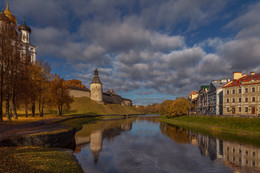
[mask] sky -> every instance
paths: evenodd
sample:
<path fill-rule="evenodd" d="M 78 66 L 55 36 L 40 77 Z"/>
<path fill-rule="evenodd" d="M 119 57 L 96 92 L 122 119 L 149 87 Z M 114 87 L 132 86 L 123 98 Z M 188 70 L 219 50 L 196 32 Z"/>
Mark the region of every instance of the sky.
<path fill-rule="evenodd" d="M 219 0 L 215 1 L 209 0 L 151 0 L 9 0 L 9 6 L 11 11 L 16 17 L 20 25 L 24 16 L 27 24 L 32 28 L 31 43 L 37 46 L 37 59 L 43 59 L 51 64 L 52 72 L 59 74 L 65 79 L 80 79 L 88 88 L 93 76 L 93 71 L 98 68 L 104 91 L 112 89 L 123 97 L 133 100 L 133 104 L 142 105 L 160 103 L 164 100 L 183 96 L 186 97 L 192 90 L 199 90 L 201 85 L 209 84 L 213 80 L 218 80 L 222 78 L 232 78 L 233 72 L 238 71 L 248 74 L 252 71 L 260 74 L 260 1 L 254 0 Z M 0 5 L 5 8 L 6 1 L 2 0 Z"/>

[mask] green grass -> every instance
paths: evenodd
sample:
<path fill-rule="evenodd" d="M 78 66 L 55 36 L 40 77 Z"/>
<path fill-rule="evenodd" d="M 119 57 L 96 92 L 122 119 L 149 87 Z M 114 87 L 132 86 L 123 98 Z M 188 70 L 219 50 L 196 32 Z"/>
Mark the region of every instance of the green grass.
<path fill-rule="evenodd" d="M 251 144 L 256 146 L 260 146 L 260 119 L 254 118 L 242 118 L 220 117 L 215 117 L 193 116 L 187 116 L 171 118 L 169 119 L 164 116 L 160 117 L 160 121 L 178 126 L 187 129 L 204 134 L 222 139 L 247 144 Z"/>
<path fill-rule="evenodd" d="M 0 147 L 0 172 L 5 173 L 13 172 L 17 173 L 32 172 L 67 172 L 82 173 L 82 170 L 77 163 L 70 154 L 59 149 L 50 148 L 34 147 Z"/>
<path fill-rule="evenodd" d="M 172 120 L 179 121 L 193 123 L 201 124 L 206 125 L 214 126 L 218 127 L 222 127 L 232 129 L 243 130 L 252 131 L 256 131 L 260 132 L 260 119 L 256 118 L 242 118 L 224 117 L 214 117 L 196 116 L 184 116 L 180 117 L 177 117 Z"/>
<path fill-rule="evenodd" d="M 65 111 L 64 113 L 73 115 L 73 114 L 92 115 L 115 115 L 134 114 L 139 114 L 141 113 L 134 108 L 135 107 L 128 106 L 124 106 L 116 104 L 109 104 L 105 105 L 96 103 L 98 102 L 93 101 L 89 98 L 85 97 L 80 97 L 82 98 L 74 98 L 74 102 L 72 104 L 70 109 Z"/>

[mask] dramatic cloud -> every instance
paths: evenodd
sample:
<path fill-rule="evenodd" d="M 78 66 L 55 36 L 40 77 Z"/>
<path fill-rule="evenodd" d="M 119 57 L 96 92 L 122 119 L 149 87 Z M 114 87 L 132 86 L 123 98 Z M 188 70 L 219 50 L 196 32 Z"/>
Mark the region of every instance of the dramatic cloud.
<path fill-rule="evenodd" d="M 206 0 L 165 0 L 161 1 L 153 0 L 113 0 L 109 1 L 103 0 L 77 0 L 71 1 L 67 0 L 59 1 L 47 0 L 43 1 L 37 0 L 14 0 L 9 2 L 11 10 L 16 16 L 20 24 L 24 16 L 32 29 L 31 43 L 36 45 L 38 56 L 48 59 L 56 72 L 60 72 L 66 79 L 77 78 L 81 80 L 88 86 L 91 81 L 94 69 L 98 67 L 104 89 L 114 89 L 123 96 L 134 100 L 134 104 L 142 104 L 160 102 L 164 99 L 172 99 L 177 96 L 185 96 L 192 90 L 199 89 L 200 85 L 207 84 L 212 80 L 220 79 L 231 75 L 233 71 L 242 71 L 246 73 L 253 71 L 260 73 L 259 63 L 260 59 L 260 3 L 252 1 L 248 2 L 238 2 L 231 0 L 220 0 L 216 1 Z"/>

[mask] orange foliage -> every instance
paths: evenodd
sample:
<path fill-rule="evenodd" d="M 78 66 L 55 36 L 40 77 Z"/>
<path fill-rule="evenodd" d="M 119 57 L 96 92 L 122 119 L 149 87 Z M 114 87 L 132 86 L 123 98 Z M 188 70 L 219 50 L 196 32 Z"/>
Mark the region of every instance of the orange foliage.
<path fill-rule="evenodd" d="M 75 79 L 71 79 L 73 80 L 69 80 L 65 81 L 65 83 L 67 86 L 71 86 L 83 88 L 86 88 L 86 86 L 82 84 L 82 81 Z"/>

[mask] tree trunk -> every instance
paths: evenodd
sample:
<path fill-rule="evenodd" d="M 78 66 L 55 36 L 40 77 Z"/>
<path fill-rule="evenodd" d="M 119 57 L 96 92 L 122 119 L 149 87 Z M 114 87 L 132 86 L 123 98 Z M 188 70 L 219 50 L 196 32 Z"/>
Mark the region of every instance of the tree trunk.
<path fill-rule="evenodd" d="M 40 113 L 40 117 L 43 117 L 44 115 L 44 103 L 42 102 Z"/>
<path fill-rule="evenodd" d="M 28 104 L 26 102 L 25 107 L 25 117 L 28 117 Z"/>
<path fill-rule="evenodd" d="M 4 96 L 3 91 L 3 89 L 4 85 L 3 87 L 4 81 L 3 82 L 4 78 L 2 77 L 4 77 L 3 72 L 4 74 L 3 65 L 2 63 L 1 68 L 1 83 L 0 88 L 1 86 L 0 91 L 0 122 L 4 121 L 3 120 L 3 94 Z"/>
<path fill-rule="evenodd" d="M 39 105 L 38 110 L 39 108 L 39 114 L 41 118 L 41 99 L 39 97 Z"/>
<path fill-rule="evenodd" d="M 7 119 L 9 116 L 9 102 L 6 98 L 6 108 L 5 106 L 6 110 L 5 115 Z"/>
<path fill-rule="evenodd" d="M 36 116 L 35 115 L 35 99 L 32 99 L 32 108 L 31 106 L 32 112 L 32 117 Z"/>
<path fill-rule="evenodd" d="M 13 111 L 13 115 L 14 119 L 18 119 L 16 105 L 15 98 L 13 95 L 12 103 Z"/>

